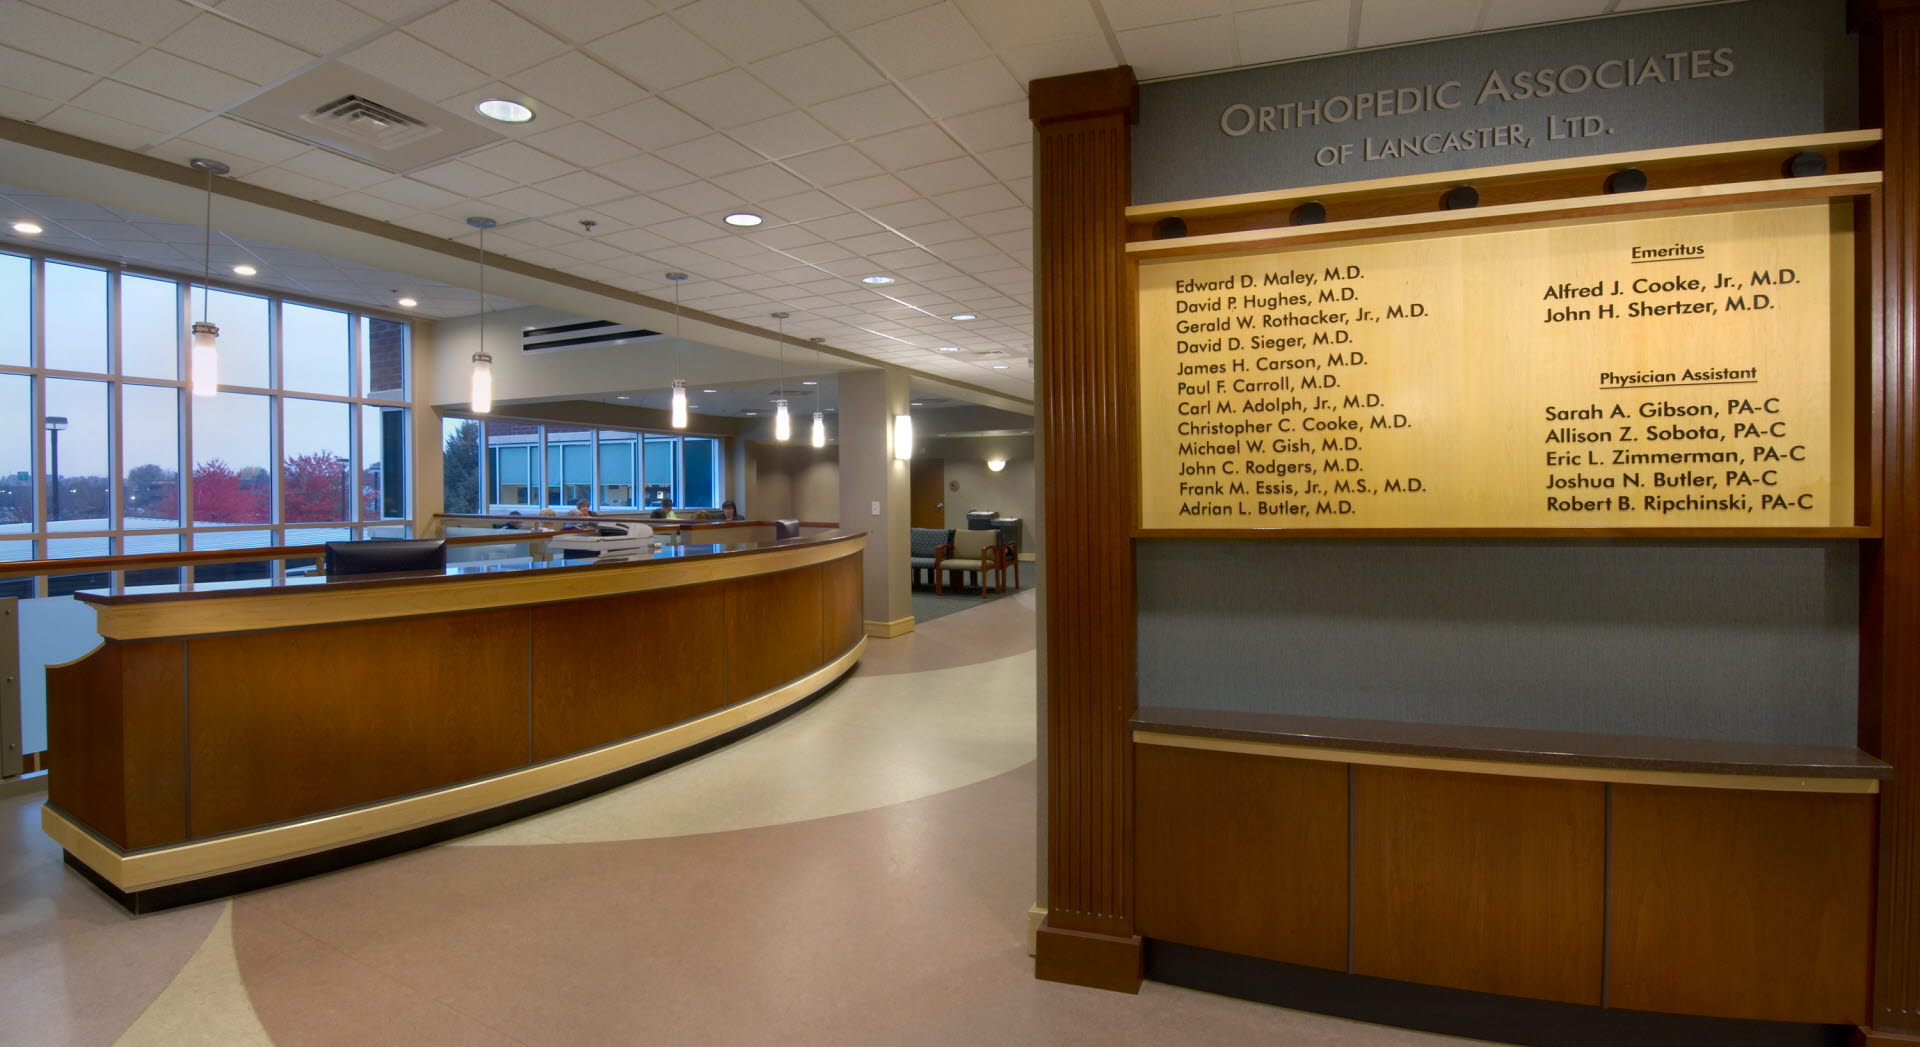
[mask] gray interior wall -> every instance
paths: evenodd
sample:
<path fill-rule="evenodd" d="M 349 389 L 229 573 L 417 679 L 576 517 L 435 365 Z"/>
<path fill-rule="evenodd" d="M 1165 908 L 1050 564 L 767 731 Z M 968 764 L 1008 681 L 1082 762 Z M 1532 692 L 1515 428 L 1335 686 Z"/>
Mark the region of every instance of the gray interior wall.
<path fill-rule="evenodd" d="M 1856 730 L 1859 548 L 1851 543 L 1767 543 L 1142 540 L 1137 545 L 1139 703 L 1148 705 L 1744 741 L 1854 745 Z"/>

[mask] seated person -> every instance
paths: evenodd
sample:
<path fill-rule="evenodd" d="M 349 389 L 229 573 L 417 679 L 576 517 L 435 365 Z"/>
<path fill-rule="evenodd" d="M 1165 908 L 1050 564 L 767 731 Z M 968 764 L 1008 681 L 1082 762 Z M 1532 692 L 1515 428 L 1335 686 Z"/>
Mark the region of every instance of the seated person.
<path fill-rule="evenodd" d="M 659 506 L 650 514 L 650 518 L 660 520 L 674 520 L 679 518 L 673 513 L 673 503 L 670 496 L 662 495 Z"/>
<path fill-rule="evenodd" d="M 721 507 L 719 519 L 725 521 L 737 521 L 743 518 L 735 502 L 730 499 L 723 502 Z"/>
<path fill-rule="evenodd" d="M 526 528 L 527 524 L 524 521 L 516 520 L 514 521 L 507 521 L 496 524 L 494 529 L 513 530 L 521 530 Z M 511 511 L 508 515 L 514 517 L 520 517 L 523 515 L 518 511 Z"/>
<path fill-rule="evenodd" d="M 576 502 L 573 510 L 570 515 L 576 517 L 590 517 L 595 515 L 591 509 L 590 504 L 588 499 L 582 498 Z"/>

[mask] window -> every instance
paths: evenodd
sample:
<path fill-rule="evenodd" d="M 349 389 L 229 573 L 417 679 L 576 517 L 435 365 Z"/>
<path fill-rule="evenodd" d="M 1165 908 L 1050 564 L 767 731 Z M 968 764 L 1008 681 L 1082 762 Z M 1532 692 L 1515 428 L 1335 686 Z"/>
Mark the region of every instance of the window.
<path fill-rule="evenodd" d="M 629 430 L 589 429 L 570 424 L 549 426 L 527 422 L 446 417 L 442 424 L 444 493 L 447 511 L 504 514 L 533 506 L 565 512 L 584 499 L 596 510 L 641 511 L 658 506 L 664 495 L 678 508 L 716 508 L 725 497 L 722 444 L 716 437 L 670 435 Z"/>
<path fill-rule="evenodd" d="M 265 546 L 411 531 L 407 323 L 324 306 L 217 288 L 210 291 L 162 275 L 27 254 L 0 253 L 0 532 L 6 556 L 23 559 Z M 220 328 L 221 392 L 215 397 L 189 396 L 181 365 L 188 327 L 204 310 Z M 242 578 L 257 567 L 243 564 L 226 573 Z M 46 321 L 34 322 L 36 304 Z"/>

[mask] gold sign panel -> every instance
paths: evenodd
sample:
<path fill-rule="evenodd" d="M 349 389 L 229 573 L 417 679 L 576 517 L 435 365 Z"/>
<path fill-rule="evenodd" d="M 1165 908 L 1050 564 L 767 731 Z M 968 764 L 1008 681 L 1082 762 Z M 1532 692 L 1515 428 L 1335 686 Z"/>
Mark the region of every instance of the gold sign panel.
<path fill-rule="evenodd" d="M 1848 205 L 1818 202 L 1661 217 L 1613 218 L 1237 255 L 1178 258 L 1140 264 L 1141 504 L 1145 529 L 1848 527 L 1853 525 L 1852 238 Z"/>

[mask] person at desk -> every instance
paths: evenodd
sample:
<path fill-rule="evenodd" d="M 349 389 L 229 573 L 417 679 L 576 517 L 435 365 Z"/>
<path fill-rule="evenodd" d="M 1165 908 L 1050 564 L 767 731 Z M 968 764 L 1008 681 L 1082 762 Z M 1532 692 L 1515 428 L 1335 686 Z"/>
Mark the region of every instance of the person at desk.
<path fill-rule="evenodd" d="M 670 496 L 662 495 L 659 506 L 649 515 L 654 520 L 674 520 L 678 519 L 673 510 L 673 503 Z"/>
<path fill-rule="evenodd" d="M 574 517 L 591 517 L 595 515 L 591 509 L 590 504 L 588 499 L 583 498 L 577 501 L 570 515 Z"/>
<path fill-rule="evenodd" d="M 730 499 L 723 502 L 719 519 L 723 521 L 737 521 L 743 518 L 735 502 Z"/>

